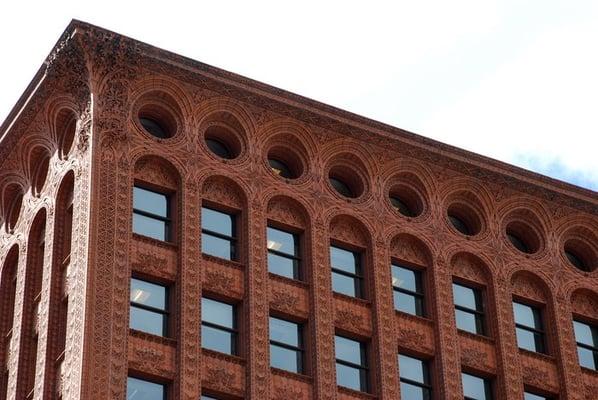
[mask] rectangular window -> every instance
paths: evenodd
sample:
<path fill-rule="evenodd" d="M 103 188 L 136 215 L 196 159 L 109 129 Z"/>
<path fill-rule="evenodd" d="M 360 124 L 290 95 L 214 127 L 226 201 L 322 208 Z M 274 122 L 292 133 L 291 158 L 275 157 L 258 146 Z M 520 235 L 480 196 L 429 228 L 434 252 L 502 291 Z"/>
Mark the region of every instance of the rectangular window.
<path fill-rule="evenodd" d="M 137 186 L 134 186 L 133 193 L 133 232 L 159 240 L 164 241 L 171 241 L 171 221 L 170 196 Z"/>
<path fill-rule="evenodd" d="M 513 304 L 517 340 L 519 348 L 540 353 L 545 353 L 545 343 L 541 309 L 536 307 L 514 301 Z"/>
<path fill-rule="evenodd" d="M 457 328 L 475 334 L 484 335 L 485 331 L 485 322 L 483 298 L 481 290 L 462 285 L 463 284 L 453 283 L 453 299 L 455 307 L 455 317 Z"/>
<path fill-rule="evenodd" d="M 524 393 L 524 400 L 550 400 L 553 398 L 540 395 L 526 391 Z"/>
<path fill-rule="evenodd" d="M 302 326 L 296 323 L 272 317 L 270 317 L 270 322 L 269 326 L 270 332 L 270 348 L 271 366 L 277 368 L 296 373 L 303 373 L 303 349 Z"/>
<path fill-rule="evenodd" d="M 392 281 L 395 309 L 410 314 L 420 316 L 424 316 L 424 294 L 422 280 L 422 272 L 401 266 L 392 264 Z"/>
<path fill-rule="evenodd" d="M 236 225 L 235 216 L 206 207 L 202 207 L 202 252 L 210 255 L 229 260 L 237 260 L 236 249 Z"/>
<path fill-rule="evenodd" d="M 465 400 L 492 400 L 492 392 L 491 383 L 489 379 L 483 378 L 473 375 L 465 373 L 462 373 L 462 382 L 464 397 Z"/>
<path fill-rule="evenodd" d="M 234 355 L 236 354 L 237 328 L 235 306 L 230 304 L 203 297 L 202 300 L 202 326 L 201 343 L 202 347 L 223 353 Z"/>
<path fill-rule="evenodd" d="M 131 277 L 130 304 L 130 328 L 160 336 L 168 336 L 168 291 L 167 287 Z"/>
<path fill-rule="evenodd" d="M 400 387 L 402 400 L 429 400 L 432 398 L 431 393 L 431 388 L 428 363 L 422 360 L 405 355 L 399 354 Z"/>
<path fill-rule="evenodd" d="M 333 246 L 330 246 L 330 258 L 332 273 L 332 287 L 335 292 L 344 294 L 349 296 L 363 298 L 363 280 L 361 264 L 361 254 Z"/>
<path fill-rule="evenodd" d="M 579 361 L 580 365 L 583 367 L 594 370 L 598 370 L 598 327 L 579 321 L 573 321 Z"/>
<path fill-rule="evenodd" d="M 300 263 L 301 265 L 299 242 L 299 236 L 295 234 L 268 226 L 267 229 L 268 268 L 270 272 L 293 279 L 301 279 Z"/>
<path fill-rule="evenodd" d="M 366 344 L 337 335 L 335 337 L 336 369 L 337 385 L 345 387 L 355 390 L 366 392 L 368 391 L 368 374 Z"/>
<path fill-rule="evenodd" d="M 157 383 L 132 377 L 128 377 L 127 382 L 127 400 L 164 400 L 167 398 L 166 393 L 166 385 Z"/>
<path fill-rule="evenodd" d="M 205 395 L 201 395 L 200 400 L 218 400 L 217 398 Z"/>

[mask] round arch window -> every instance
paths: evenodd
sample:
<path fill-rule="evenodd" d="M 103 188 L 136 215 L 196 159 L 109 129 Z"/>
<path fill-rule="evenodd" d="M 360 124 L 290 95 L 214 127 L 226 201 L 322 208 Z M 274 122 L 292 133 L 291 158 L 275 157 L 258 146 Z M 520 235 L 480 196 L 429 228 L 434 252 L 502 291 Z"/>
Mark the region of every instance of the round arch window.
<path fill-rule="evenodd" d="M 168 107 L 161 104 L 151 103 L 147 103 L 140 107 L 138 114 L 138 120 L 145 132 L 154 137 L 160 139 L 166 139 L 174 137 L 177 131 L 177 118 L 174 112 Z"/>
<path fill-rule="evenodd" d="M 329 177 L 329 181 L 332 186 L 337 192 L 346 197 L 347 197 L 351 198 L 356 197 L 351 189 L 347 183 L 346 183 L 342 180 L 338 178 L 334 177 L 330 176 L 332 177 Z"/>
<path fill-rule="evenodd" d="M 399 197 L 396 195 L 391 195 L 390 197 L 390 201 L 393 207 L 403 215 L 410 217 L 414 217 L 414 213 L 409 205 Z"/>
<path fill-rule="evenodd" d="M 466 221 L 454 214 L 448 214 L 448 216 L 449 220 L 454 228 L 461 233 L 465 235 L 472 235 L 472 231 Z"/>
<path fill-rule="evenodd" d="M 211 138 L 207 138 L 206 143 L 211 152 L 220 157 L 224 159 L 232 159 L 233 156 L 228 146 L 223 142 L 216 139 Z"/>
<path fill-rule="evenodd" d="M 278 159 L 273 158 L 269 158 L 268 163 L 272 171 L 277 175 L 287 179 L 294 179 L 295 177 L 288 165 Z"/>
<path fill-rule="evenodd" d="M 358 198 L 365 192 L 365 185 L 359 173 L 348 166 L 344 165 L 336 165 L 329 169 L 328 178 L 330 186 L 340 195 L 347 198 Z"/>
<path fill-rule="evenodd" d="M 512 245 L 517 249 L 522 252 L 530 254 L 531 252 L 530 248 L 524 239 L 516 232 L 512 230 L 507 230 L 507 234 L 506 232 L 507 237 Z"/>
<path fill-rule="evenodd" d="M 163 127 L 161 123 L 152 118 L 148 117 L 140 117 L 139 120 L 144 129 L 153 136 L 159 138 L 166 139 L 170 136 L 165 127 Z"/>
<path fill-rule="evenodd" d="M 227 127 L 219 124 L 213 125 L 207 128 L 204 135 L 204 139 L 207 147 L 212 153 L 220 158 L 227 160 L 231 160 L 236 158 L 240 155 L 242 147 L 240 139 L 237 134 Z"/>
<path fill-rule="evenodd" d="M 571 238 L 565 242 L 563 250 L 565 256 L 569 263 L 578 269 L 585 272 L 592 272 L 596 267 L 596 254 L 591 245 L 584 240 L 577 238 Z"/>
<path fill-rule="evenodd" d="M 577 268 L 581 270 L 587 271 L 588 269 L 583 260 L 573 252 L 571 251 L 565 250 L 565 254 L 570 263 L 573 265 Z"/>

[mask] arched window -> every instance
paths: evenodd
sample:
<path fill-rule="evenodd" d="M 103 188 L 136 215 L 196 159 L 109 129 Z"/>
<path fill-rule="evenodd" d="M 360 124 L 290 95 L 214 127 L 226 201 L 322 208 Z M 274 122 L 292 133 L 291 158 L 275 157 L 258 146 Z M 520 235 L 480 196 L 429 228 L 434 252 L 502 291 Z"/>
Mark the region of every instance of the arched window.
<path fill-rule="evenodd" d="M 19 356 L 19 365 L 24 366 L 19 371 L 20 376 L 17 376 L 17 398 L 27 398 L 34 389 L 37 350 L 38 344 L 37 317 L 41 294 L 43 267 L 45 248 L 46 211 L 42 210 L 36 215 L 29 234 L 27 245 L 27 263 L 26 263 L 22 333 Z"/>
<path fill-rule="evenodd" d="M 16 289 L 16 283 L 18 260 L 18 247 L 14 246 L 9 252 L 7 256 L 0 272 L 0 375 L 0 399 L 6 399 L 7 393 L 8 376 L 7 363 L 8 349 L 12 335 L 14 312 L 14 304 Z"/>
<path fill-rule="evenodd" d="M 50 342 L 47 359 L 46 369 L 50 372 L 49 376 L 56 376 L 64 359 L 64 354 L 66 342 L 66 332 L 68 309 L 68 293 L 67 282 L 71 251 L 73 212 L 73 199 L 74 177 L 70 171 L 63 180 L 59 189 L 56 200 L 56 216 L 54 234 L 54 248 L 51 277 L 51 286 L 49 316 L 49 326 L 52 333 L 48 335 Z M 56 393 L 60 395 L 60 388 L 55 386 L 60 382 L 56 379 L 48 379 L 46 384 L 51 387 L 44 388 L 47 393 L 48 389 L 52 394 Z"/>

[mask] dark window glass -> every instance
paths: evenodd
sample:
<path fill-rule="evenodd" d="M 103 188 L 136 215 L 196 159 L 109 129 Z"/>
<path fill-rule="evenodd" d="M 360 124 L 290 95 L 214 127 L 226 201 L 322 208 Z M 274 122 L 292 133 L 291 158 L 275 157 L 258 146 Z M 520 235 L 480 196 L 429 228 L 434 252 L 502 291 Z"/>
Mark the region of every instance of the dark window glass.
<path fill-rule="evenodd" d="M 332 275 L 332 281 L 333 291 L 355 297 L 363 297 L 362 288 L 363 284 L 363 280 L 360 262 L 361 254 L 333 246 L 330 246 L 330 252 Z"/>
<path fill-rule="evenodd" d="M 275 159 L 268 159 L 269 166 L 270 166 L 272 171 L 276 174 L 280 176 L 288 179 L 292 179 L 293 178 L 293 174 L 289 167 L 286 164 L 279 160 Z"/>
<path fill-rule="evenodd" d="M 202 252 L 210 255 L 229 260 L 236 260 L 236 235 L 235 216 L 206 207 L 202 207 Z"/>
<path fill-rule="evenodd" d="M 136 186 L 133 191 L 133 232 L 160 240 L 165 241 L 170 240 L 170 200 L 168 195 L 156 192 Z"/>
<path fill-rule="evenodd" d="M 336 368 L 337 384 L 341 386 L 360 391 L 368 392 L 368 376 L 366 346 L 364 343 L 340 336 L 335 336 Z"/>
<path fill-rule="evenodd" d="M 536 394 L 529 392 L 525 391 L 527 392 L 524 392 L 524 400 L 549 400 L 552 398 L 544 396 Z"/>
<path fill-rule="evenodd" d="M 573 265 L 579 269 L 586 271 L 588 270 L 585 264 L 582 260 L 582 259 L 573 253 L 569 251 L 565 251 L 565 254 L 567 258 L 571 263 Z"/>
<path fill-rule="evenodd" d="M 519 348 L 541 353 L 545 353 L 545 344 L 541 310 L 539 308 L 517 302 L 513 302 L 514 316 L 516 328 L 517 341 Z"/>
<path fill-rule="evenodd" d="M 236 354 L 236 342 L 237 334 L 235 308 L 233 305 L 203 297 L 202 300 L 202 326 L 201 343 L 202 347 L 227 354 Z"/>
<path fill-rule="evenodd" d="M 492 400 L 492 394 L 490 380 L 476 376 L 464 373 L 462 373 L 462 382 L 464 397 L 467 400 Z"/>
<path fill-rule="evenodd" d="M 205 395 L 201 395 L 201 396 L 200 400 L 218 400 L 217 398 Z"/>
<path fill-rule="evenodd" d="M 166 390 L 165 385 L 152 382 L 131 377 L 128 377 L 127 382 L 127 400 L 166 400 Z"/>
<path fill-rule="evenodd" d="M 139 120 L 144 129 L 153 136 L 159 138 L 167 138 L 171 136 L 168 133 L 160 123 L 153 119 L 145 117 L 140 117 Z"/>
<path fill-rule="evenodd" d="M 214 139 L 206 139 L 206 143 L 209 149 L 215 154 L 222 158 L 227 159 L 233 159 L 232 153 L 226 144 L 218 140 Z"/>
<path fill-rule="evenodd" d="M 467 224 L 464 220 L 454 215 L 449 214 L 448 217 L 451 223 L 459 232 L 464 234 L 465 235 L 471 235 L 471 230 Z"/>
<path fill-rule="evenodd" d="M 355 197 L 354 194 L 348 185 L 344 182 L 336 178 L 330 177 L 329 180 L 330 183 L 337 192 L 346 197 L 350 197 L 351 198 Z"/>
<path fill-rule="evenodd" d="M 485 331 L 483 298 L 480 290 L 465 286 L 457 283 L 453 283 L 453 298 L 455 306 L 455 316 L 457 328 L 463 330 L 476 334 L 484 335 Z"/>
<path fill-rule="evenodd" d="M 130 328 L 160 336 L 167 336 L 168 326 L 168 291 L 166 287 L 134 278 L 131 279 L 130 303 Z"/>
<path fill-rule="evenodd" d="M 431 399 L 431 388 L 430 383 L 429 370 L 427 362 L 408 356 L 399 354 L 399 361 L 400 382 L 401 390 L 401 400 L 427 400 Z"/>
<path fill-rule="evenodd" d="M 412 217 L 416 215 L 414 213 L 411 209 L 404 201 L 397 196 L 390 196 L 390 201 L 393 207 L 397 210 L 403 215 L 410 217 Z"/>
<path fill-rule="evenodd" d="M 299 236 L 295 234 L 283 231 L 272 227 L 267 227 L 268 266 L 269 271 L 275 274 L 294 279 L 300 279 L 300 261 Z"/>
<path fill-rule="evenodd" d="M 277 368 L 282 369 L 296 373 L 303 373 L 303 352 L 302 327 L 298 324 L 288 321 L 272 317 L 270 317 L 270 348 L 271 366 Z"/>
<path fill-rule="evenodd" d="M 514 247 L 521 251 L 525 253 L 529 253 L 530 252 L 528 247 L 526 243 L 516 234 L 512 232 L 507 232 L 507 236 L 510 242 L 512 243 Z"/>
<path fill-rule="evenodd" d="M 391 267 L 392 271 L 392 281 L 395 309 L 414 315 L 424 316 L 424 296 L 422 280 L 422 273 L 405 267 L 393 264 Z"/>
<path fill-rule="evenodd" d="M 577 346 L 578 357 L 581 366 L 593 370 L 598 370 L 598 327 L 579 321 L 574 321 L 574 329 Z"/>

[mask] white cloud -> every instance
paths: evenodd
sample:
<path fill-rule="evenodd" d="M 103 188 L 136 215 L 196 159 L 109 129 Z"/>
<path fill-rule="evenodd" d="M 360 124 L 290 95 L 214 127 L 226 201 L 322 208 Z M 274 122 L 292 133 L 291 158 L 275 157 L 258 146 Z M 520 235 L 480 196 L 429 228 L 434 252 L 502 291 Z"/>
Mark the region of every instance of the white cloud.
<path fill-rule="evenodd" d="M 108 0 L 99 2 L 57 0 L 52 2 L 11 2 L 4 6 L 0 48 L 4 61 L 0 66 L 0 121 L 8 113 L 71 18 L 78 18 L 195 59 L 470 150 L 555 175 L 553 164 L 538 162 L 525 164 L 521 155 L 559 161 L 562 168 L 590 177 L 586 182 L 598 182 L 598 157 L 594 157 L 598 125 L 595 116 L 598 109 L 598 52 L 594 49 L 598 39 L 598 10 L 594 1 L 532 0 L 379 1 L 366 3 L 351 1 L 305 1 L 297 3 L 274 1 L 241 2 L 227 1 L 213 2 L 147 1 L 143 3 Z"/>

